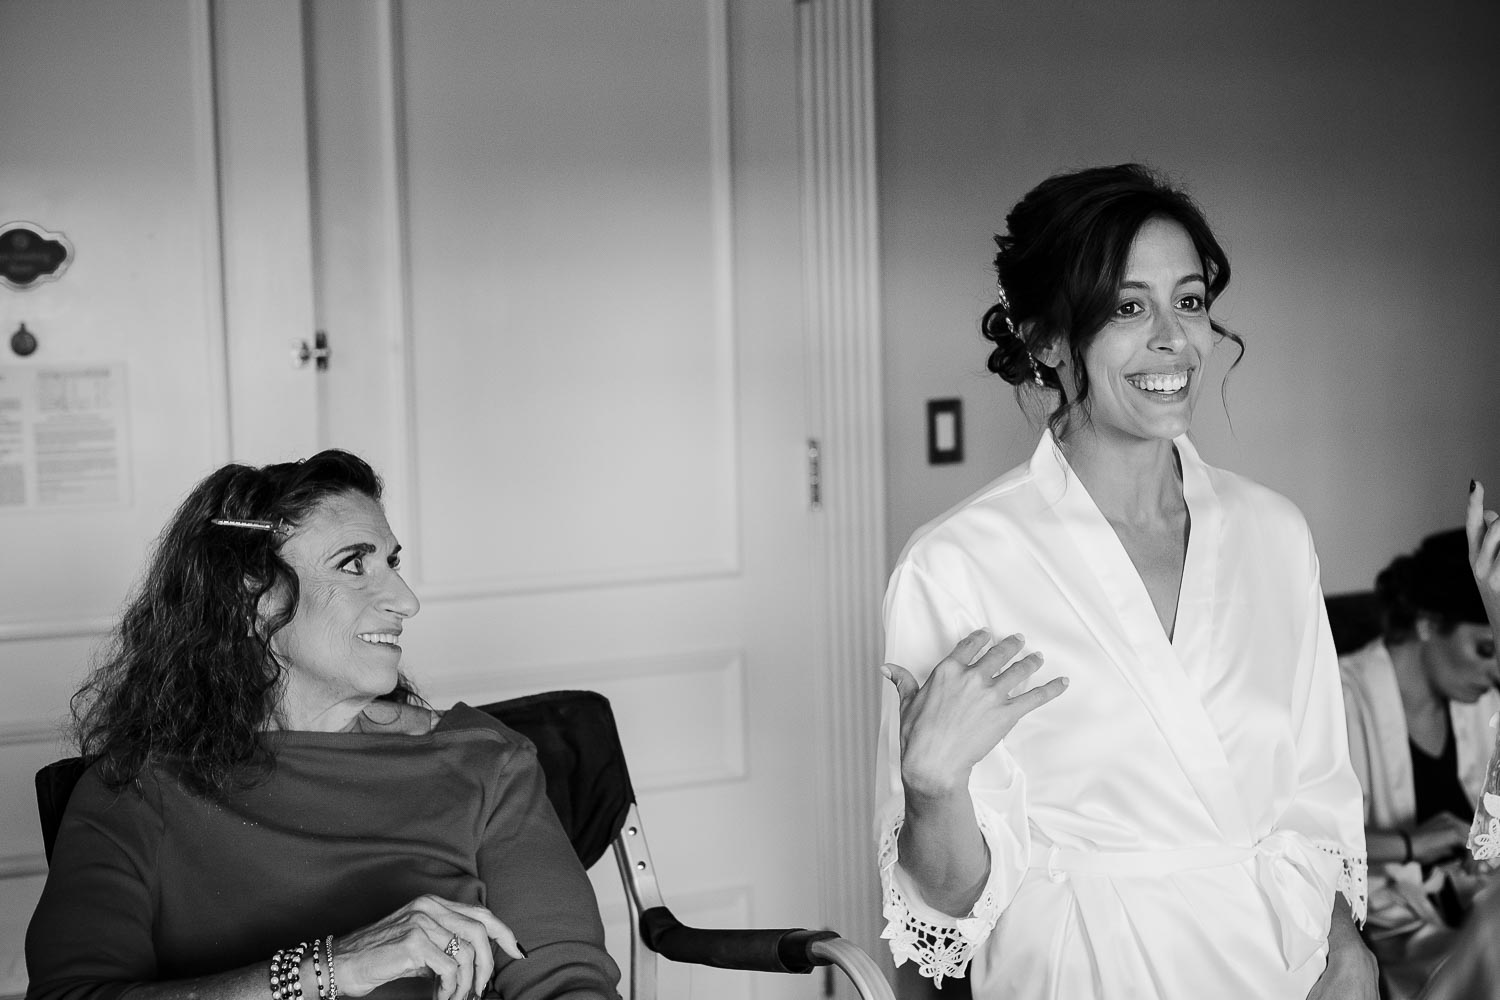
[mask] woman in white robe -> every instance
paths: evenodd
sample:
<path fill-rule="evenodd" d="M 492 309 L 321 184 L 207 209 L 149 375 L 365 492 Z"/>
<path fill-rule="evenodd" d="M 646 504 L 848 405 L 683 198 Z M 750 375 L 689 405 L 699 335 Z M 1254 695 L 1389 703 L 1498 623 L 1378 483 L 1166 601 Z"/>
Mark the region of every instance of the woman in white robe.
<path fill-rule="evenodd" d="M 1365 870 L 1360 789 L 1349 763 L 1336 658 L 1322 603 L 1317 560 L 1304 519 L 1289 501 L 1243 478 L 1206 465 L 1185 435 L 1203 361 L 1223 332 L 1207 313 L 1228 278 L 1228 262 L 1191 201 L 1137 166 L 1088 170 L 1048 180 L 1013 209 L 1000 244 L 1001 303 L 987 318 L 992 368 L 1014 384 L 1038 382 L 1060 402 L 1031 459 L 916 534 L 897 563 L 885 601 L 888 677 L 878 761 L 877 840 L 891 953 L 934 979 L 969 974 L 976 999 L 1374 997 L 1374 967 L 1351 922 L 1364 911 Z M 1078 276 L 1077 260 L 1104 261 L 1102 274 Z"/>

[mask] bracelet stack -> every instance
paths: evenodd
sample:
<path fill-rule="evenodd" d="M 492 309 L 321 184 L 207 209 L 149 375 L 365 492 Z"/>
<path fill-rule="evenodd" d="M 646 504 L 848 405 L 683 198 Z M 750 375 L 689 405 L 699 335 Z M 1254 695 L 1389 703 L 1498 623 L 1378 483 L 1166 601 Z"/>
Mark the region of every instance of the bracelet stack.
<path fill-rule="evenodd" d="M 304 1000 L 301 979 L 301 964 L 310 947 L 304 942 L 289 949 L 278 950 L 270 961 L 270 988 L 272 1000 Z M 326 939 L 326 944 L 315 938 L 311 945 L 312 960 L 318 1000 L 339 1000 L 334 970 L 333 938 L 330 934 Z M 326 985 L 324 973 L 326 963 Z"/>
<path fill-rule="evenodd" d="M 301 973 L 301 962 L 306 949 L 306 944 L 302 943 L 291 949 L 279 950 L 272 958 L 270 972 L 270 984 L 273 1000 L 302 1000 Z"/>

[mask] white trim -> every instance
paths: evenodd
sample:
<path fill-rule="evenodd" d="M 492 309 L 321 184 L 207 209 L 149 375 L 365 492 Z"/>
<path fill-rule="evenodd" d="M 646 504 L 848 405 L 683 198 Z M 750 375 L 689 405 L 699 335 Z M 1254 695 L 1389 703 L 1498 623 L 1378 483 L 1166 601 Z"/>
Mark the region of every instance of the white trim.
<path fill-rule="evenodd" d="M 377 98 L 381 156 L 378 168 L 382 184 L 382 229 L 387 237 L 380 284 L 385 294 L 387 381 L 386 389 L 390 416 L 389 439 L 393 444 L 391 470 L 399 470 L 399 477 L 388 477 L 387 503 L 402 526 L 403 537 L 408 538 L 407 577 L 423 589 L 420 504 L 416 399 L 412 301 L 410 293 L 412 274 L 409 244 L 408 138 L 401 0 L 385 0 L 377 20 L 377 58 L 381 68 Z"/>
<path fill-rule="evenodd" d="M 44 852 L 39 851 L 0 855 L 0 880 L 27 878 L 47 875 L 48 866 Z"/>
<path fill-rule="evenodd" d="M 811 381 L 814 436 L 822 442 L 823 516 L 815 521 L 817 553 L 824 582 L 824 670 L 819 673 L 818 699 L 830 746 L 818 769 L 820 851 L 826 876 L 821 889 L 825 921 L 876 957 L 886 954 L 879 939 L 879 898 L 872 858 L 873 760 L 879 692 L 880 600 L 885 569 L 884 481 L 875 161 L 872 0 L 809 0 L 797 4 L 804 210 L 805 304 L 815 376 Z"/>
<path fill-rule="evenodd" d="M 694 580 L 730 578 L 740 573 L 739 565 L 726 559 L 696 563 L 637 567 L 609 572 L 590 572 L 554 576 L 518 575 L 469 580 L 413 581 L 424 603 L 471 600 L 490 597 L 587 589 L 597 587 L 644 586 Z"/>
<path fill-rule="evenodd" d="M 44 723 L 31 721 L 21 722 L 0 723 L 0 748 L 19 745 L 40 744 L 54 745 L 66 742 L 68 737 L 63 722 Z"/>
<path fill-rule="evenodd" d="M 741 566 L 742 534 L 741 503 L 742 478 L 739 376 L 736 361 L 734 246 L 736 226 L 733 208 L 734 179 L 732 149 L 730 63 L 731 56 L 728 26 L 728 0 L 706 0 L 709 83 L 710 193 L 715 335 L 719 352 L 719 380 L 725 391 L 718 394 L 719 410 L 717 426 L 724 437 L 719 447 L 720 473 L 727 485 L 727 522 L 731 527 L 724 560 L 709 560 L 710 566 L 692 575 L 738 572 Z"/>
<path fill-rule="evenodd" d="M 0 623 L 0 642 L 46 640 L 79 637 L 93 637 L 108 634 L 115 626 L 117 620 L 113 617 L 92 617 L 86 618 L 20 621 L 9 623 Z"/>
<path fill-rule="evenodd" d="M 652 767 L 637 755 L 632 763 L 632 783 L 638 791 L 673 789 L 743 780 L 748 773 L 750 717 L 746 687 L 744 651 L 736 648 L 716 648 L 647 657 L 532 666 L 498 672 L 492 667 L 469 666 L 423 685 L 439 703 L 462 700 L 472 706 L 554 690 L 596 690 L 617 705 L 629 703 L 631 684 L 669 677 L 718 677 L 722 727 L 717 753 L 682 758 L 669 767 Z"/>
<path fill-rule="evenodd" d="M 228 462 L 231 453 L 230 384 L 227 338 L 221 187 L 219 181 L 219 156 L 213 15 L 210 0 L 199 0 L 190 7 L 193 121 L 198 140 L 196 154 L 200 199 L 201 240 L 204 251 L 202 263 L 205 310 L 204 323 L 207 363 L 206 386 L 210 404 L 208 418 L 211 428 L 210 461 L 215 468 Z"/>

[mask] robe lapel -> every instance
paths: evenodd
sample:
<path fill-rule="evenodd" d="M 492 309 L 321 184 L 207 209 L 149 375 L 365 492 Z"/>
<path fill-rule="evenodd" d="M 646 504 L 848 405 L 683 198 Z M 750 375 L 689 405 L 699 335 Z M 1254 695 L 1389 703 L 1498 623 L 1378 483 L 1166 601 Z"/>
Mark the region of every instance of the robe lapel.
<path fill-rule="evenodd" d="M 1210 815 L 1230 842 L 1248 843 L 1252 833 L 1218 732 L 1200 698 L 1198 685 L 1186 665 L 1211 654 L 1215 581 L 1222 520 L 1220 506 L 1196 451 L 1184 437 L 1176 441 L 1183 468 L 1184 491 L 1192 520 L 1173 642 L 1167 639 L 1142 580 L 1115 533 L 1047 433 L 1032 460 L 1032 471 L 1046 506 L 1039 540 L 1046 551 L 1038 553 L 1080 616 L 1104 647 L 1155 723 Z"/>

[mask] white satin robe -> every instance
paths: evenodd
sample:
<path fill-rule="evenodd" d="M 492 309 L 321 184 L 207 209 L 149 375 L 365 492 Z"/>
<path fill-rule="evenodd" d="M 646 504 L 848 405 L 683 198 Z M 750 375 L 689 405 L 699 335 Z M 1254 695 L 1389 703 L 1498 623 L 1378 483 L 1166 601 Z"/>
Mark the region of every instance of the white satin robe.
<path fill-rule="evenodd" d="M 1321 595 L 1317 560 L 1304 519 L 1288 500 L 1241 477 L 1205 465 L 1185 436 L 1176 441 L 1191 529 L 1173 639 L 1168 640 L 1130 557 L 1047 433 L 1031 459 L 915 535 L 894 570 L 885 601 L 886 657 L 923 680 L 961 637 L 983 626 L 999 637 L 1019 631 L 1046 659 L 1033 684 L 1066 674 L 1071 685 L 1059 698 L 1025 717 L 971 773 L 970 790 L 992 862 L 988 884 L 970 916 L 957 920 L 927 906 L 897 862 L 896 839 L 902 816 L 897 701 L 886 684 L 878 761 L 876 830 L 888 937 L 896 962 L 915 959 L 928 977 L 970 974 L 976 1000 L 1245 997 L 1303 999 L 1325 966 L 1327 929 L 1335 890 L 1345 892 L 1357 917 L 1364 916 L 1365 868 L 1361 790 L 1349 761 L 1337 663 Z"/>

